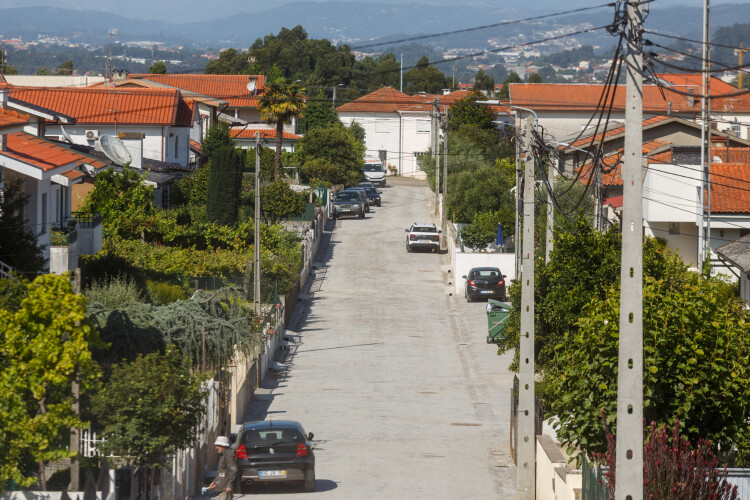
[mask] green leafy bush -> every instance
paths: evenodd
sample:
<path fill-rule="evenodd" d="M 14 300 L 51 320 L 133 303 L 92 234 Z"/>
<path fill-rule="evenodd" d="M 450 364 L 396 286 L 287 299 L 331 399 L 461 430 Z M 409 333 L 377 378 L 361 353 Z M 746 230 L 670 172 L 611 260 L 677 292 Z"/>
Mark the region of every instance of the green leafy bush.
<path fill-rule="evenodd" d="M 273 224 L 281 220 L 286 220 L 304 214 L 306 197 L 303 193 L 298 193 L 292 190 L 288 184 L 282 180 L 279 180 L 261 187 L 261 217 L 266 224 Z"/>
<path fill-rule="evenodd" d="M 241 187 L 242 183 L 242 171 L 244 167 L 244 157 L 242 153 L 229 145 L 213 152 L 207 188 L 206 214 L 209 220 L 221 225 L 232 225 L 236 223 L 239 215 Z"/>
<path fill-rule="evenodd" d="M 461 232 L 461 239 L 465 247 L 478 251 L 485 249 L 489 244 L 494 242 L 496 238 L 498 225 L 506 215 L 499 211 L 495 212 L 483 212 L 475 214 L 472 224 L 462 227 Z M 504 235 L 508 229 L 504 227 Z"/>
<path fill-rule="evenodd" d="M 142 289 L 134 279 L 124 275 L 118 276 L 110 276 L 106 277 L 102 280 L 94 281 L 84 292 L 88 304 L 95 302 L 100 303 L 106 307 L 124 307 L 134 303 L 143 302 L 145 298 Z"/>
<path fill-rule="evenodd" d="M 154 305 L 167 305 L 179 300 L 184 300 L 187 298 L 184 290 L 181 286 L 164 282 L 155 282 L 148 279 L 147 285 L 151 301 Z"/>

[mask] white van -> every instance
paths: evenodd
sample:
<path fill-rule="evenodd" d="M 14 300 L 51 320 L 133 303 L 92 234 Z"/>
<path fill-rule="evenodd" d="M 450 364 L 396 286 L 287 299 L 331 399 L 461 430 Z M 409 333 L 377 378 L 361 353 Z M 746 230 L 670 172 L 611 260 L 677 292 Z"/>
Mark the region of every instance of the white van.
<path fill-rule="evenodd" d="M 364 166 L 364 173 L 366 180 L 380 186 L 385 186 L 386 182 L 386 171 L 381 163 L 366 163 Z"/>

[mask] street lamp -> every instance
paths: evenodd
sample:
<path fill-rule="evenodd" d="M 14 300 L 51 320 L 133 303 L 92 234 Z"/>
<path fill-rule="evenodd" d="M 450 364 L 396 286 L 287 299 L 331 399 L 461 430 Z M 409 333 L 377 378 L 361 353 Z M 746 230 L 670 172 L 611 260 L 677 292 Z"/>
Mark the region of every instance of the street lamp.
<path fill-rule="evenodd" d="M 337 90 L 339 87 L 343 87 L 345 85 L 342 83 L 334 86 L 333 87 L 333 96 L 332 101 L 334 109 L 335 107 L 337 91 Z"/>

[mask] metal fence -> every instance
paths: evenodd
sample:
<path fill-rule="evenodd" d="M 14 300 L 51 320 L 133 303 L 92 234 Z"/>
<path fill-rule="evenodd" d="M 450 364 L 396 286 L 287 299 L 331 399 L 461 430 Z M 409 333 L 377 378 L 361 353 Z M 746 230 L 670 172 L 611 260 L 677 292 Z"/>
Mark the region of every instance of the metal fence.
<path fill-rule="evenodd" d="M 582 466 L 582 500 L 609 500 L 610 496 L 604 476 L 604 470 L 601 466 L 590 464 L 584 456 Z"/>

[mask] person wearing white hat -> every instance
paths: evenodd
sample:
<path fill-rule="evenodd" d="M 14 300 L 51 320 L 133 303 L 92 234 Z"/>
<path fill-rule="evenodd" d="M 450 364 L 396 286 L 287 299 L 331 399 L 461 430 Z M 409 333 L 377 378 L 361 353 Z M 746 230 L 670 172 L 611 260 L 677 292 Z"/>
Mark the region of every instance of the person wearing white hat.
<path fill-rule="evenodd" d="M 229 449 L 231 444 L 228 438 L 224 436 L 218 436 L 215 442 L 216 450 L 219 455 L 218 469 L 216 479 L 209 485 L 209 489 L 220 492 L 217 500 L 231 500 L 233 496 L 233 485 L 237 475 L 237 470 L 236 459 L 233 453 Z"/>

